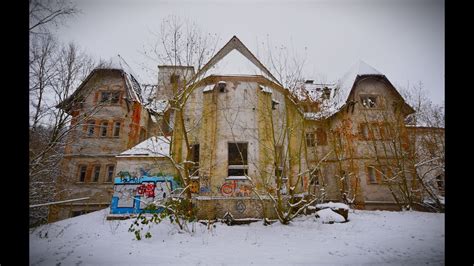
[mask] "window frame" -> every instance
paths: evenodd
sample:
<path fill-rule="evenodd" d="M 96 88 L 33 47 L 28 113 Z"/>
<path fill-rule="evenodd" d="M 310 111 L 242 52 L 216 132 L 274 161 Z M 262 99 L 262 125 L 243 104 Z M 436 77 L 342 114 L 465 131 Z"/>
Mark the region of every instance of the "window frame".
<path fill-rule="evenodd" d="M 112 183 L 113 181 L 115 170 L 115 165 L 113 164 L 107 164 L 106 167 L 106 176 L 105 176 L 106 178 L 105 183 Z M 110 174 L 110 167 L 114 167 L 112 169 L 112 174 Z"/>
<path fill-rule="evenodd" d="M 112 137 L 117 138 L 121 137 L 120 136 L 120 134 L 122 123 L 121 121 L 115 121 L 113 122 Z M 115 133 L 118 132 L 118 134 Z M 118 123 L 118 127 L 117 126 Z M 116 129 L 118 128 L 118 130 Z"/>
<path fill-rule="evenodd" d="M 77 182 L 81 183 L 85 183 L 85 182 L 87 175 L 87 168 L 88 168 L 87 164 L 78 164 L 78 180 Z M 84 169 L 84 171 L 81 170 Z M 83 173 L 83 177 L 82 175 Z"/>
<path fill-rule="evenodd" d="M 379 184 L 377 176 L 377 171 L 375 166 L 373 165 L 368 165 L 367 168 L 367 176 L 368 184 Z M 374 179 L 372 181 L 371 176 L 371 170 L 373 171 L 373 175 Z"/>
<path fill-rule="evenodd" d="M 228 156 L 227 161 L 228 165 L 227 170 L 227 177 L 231 179 L 233 177 L 242 177 L 248 175 L 248 142 L 241 142 L 238 141 L 234 142 L 228 142 L 227 145 Z M 232 161 L 233 164 L 231 164 L 231 149 L 230 151 L 231 145 L 236 145 L 237 151 L 240 158 L 241 164 L 235 164 L 236 161 Z M 234 172 L 237 171 L 242 171 L 242 175 L 236 174 L 231 174 L 229 173 Z M 243 149 L 239 148 L 239 145 L 245 145 Z M 242 151 L 244 148 L 246 152 L 245 155 Z"/>
<path fill-rule="evenodd" d="M 101 121 L 99 128 L 100 128 L 99 132 L 99 136 L 102 138 L 108 137 L 108 131 L 109 121 L 103 120 L 105 121 Z M 104 134 L 105 131 L 105 136 Z M 105 126 L 104 124 L 105 122 Z"/>
<path fill-rule="evenodd" d="M 306 132 L 305 135 L 305 142 L 307 147 L 315 147 L 316 145 L 316 134 L 313 132 Z M 307 137 L 310 135 L 312 135 L 312 137 Z"/>
<path fill-rule="evenodd" d="M 199 177 L 200 175 L 199 167 L 200 155 L 200 144 L 198 143 L 191 145 L 192 155 L 191 154 L 192 158 L 191 159 L 194 163 L 189 169 L 189 175 L 192 177 Z M 196 150 L 197 152 L 197 157 L 196 154 Z"/>
<path fill-rule="evenodd" d="M 86 137 L 91 138 L 95 137 L 96 135 L 96 120 L 94 119 L 90 119 L 86 121 Z"/>
<path fill-rule="evenodd" d="M 99 164 L 94 164 L 92 170 L 92 175 L 91 182 L 94 183 L 98 183 L 100 179 L 101 165 Z M 98 168 L 98 173 L 97 171 Z"/>

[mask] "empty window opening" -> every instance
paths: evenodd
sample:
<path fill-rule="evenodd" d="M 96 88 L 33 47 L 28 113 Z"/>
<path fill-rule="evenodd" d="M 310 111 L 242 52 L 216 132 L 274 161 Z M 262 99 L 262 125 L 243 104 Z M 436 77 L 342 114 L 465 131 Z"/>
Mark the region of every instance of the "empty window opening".
<path fill-rule="evenodd" d="M 364 106 L 366 108 L 375 108 L 377 105 L 377 98 L 378 97 L 374 96 L 363 95 L 362 97 L 361 95 L 361 100 L 362 106 Z"/>
<path fill-rule="evenodd" d="M 107 180 L 105 181 L 109 182 L 113 182 L 112 181 L 114 174 L 114 165 L 108 165 L 107 168 Z"/>
<path fill-rule="evenodd" d="M 307 147 L 314 147 L 315 145 L 315 134 L 313 133 L 306 133 L 306 143 Z"/>
<path fill-rule="evenodd" d="M 119 137 L 120 134 L 121 122 L 114 122 L 114 126 L 113 135 L 115 137 Z"/>
<path fill-rule="evenodd" d="M 248 165 L 247 156 L 248 158 L 248 143 L 228 143 L 228 176 L 243 176 L 247 175 Z"/>
<path fill-rule="evenodd" d="M 93 178 L 93 182 L 98 182 L 100 174 L 100 165 L 95 165 L 94 167 Z"/>
<path fill-rule="evenodd" d="M 87 166 L 85 165 L 79 165 L 78 169 L 79 175 L 79 182 L 83 182 L 85 181 Z"/>
<path fill-rule="evenodd" d="M 108 123 L 107 121 L 103 121 L 101 124 L 100 129 L 100 136 L 103 137 L 107 137 Z"/>

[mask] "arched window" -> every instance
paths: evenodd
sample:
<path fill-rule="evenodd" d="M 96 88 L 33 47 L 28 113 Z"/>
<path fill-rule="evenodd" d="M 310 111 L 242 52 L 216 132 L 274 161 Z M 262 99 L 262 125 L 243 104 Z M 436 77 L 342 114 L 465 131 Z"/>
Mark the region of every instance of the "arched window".
<path fill-rule="evenodd" d="M 95 134 L 95 122 L 94 120 L 90 120 L 88 121 L 87 122 L 87 129 L 86 133 L 88 137 L 93 137 Z"/>
<path fill-rule="evenodd" d="M 100 130 L 100 136 L 103 137 L 107 137 L 108 123 L 108 121 L 103 121 L 102 123 L 101 121 Z"/>

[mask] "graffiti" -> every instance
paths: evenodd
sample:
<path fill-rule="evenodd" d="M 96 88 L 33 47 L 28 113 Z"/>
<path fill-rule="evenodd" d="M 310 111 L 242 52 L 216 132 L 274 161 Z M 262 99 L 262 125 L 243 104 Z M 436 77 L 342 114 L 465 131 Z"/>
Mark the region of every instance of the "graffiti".
<path fill-rule="evenodd" d="M 140 175 L 143 176 L 150 176 L 150 172 L 149 174 L 150 169 L 148 169 L 140 168 L 139 171 L 140 171 Z"/>
<path fill-rule="evenodd" d="M 171 176 L 158 177 L 156 176 L 151 177 L 147 176 L 139 177 L 115 178 L 114 187 L 114 192 L 110 209 L 112 214 L 126 214 L 139 213 L 145 211 L 152 212 L 148 210 L 144 210 L 149 204 L 159 202 L 170 196 L 172 191 L 178 187 L 177 184 Z M 161 211 L 160 207 L 157 211 L 157 212 Z"/>
<path fill-rule="evenodd" d="M 232 180 L 234 181 L 227 182 L 222 185 L 220 189 L 222 195 L 225 196 L 241 196 L 239 197 L 246 196 L 250 196 L 252 191 L 251 186 L 244 184 L 239 184 L 237 180 Z"/>
<path fill-rule="evenodd" d="M 190 187 L 189 188 L 191 193 L 198 193 L 199 191 L 199 181 L 195 180 L 191 180 L 190 185 Z"/>
<path fill-rule="evenodd" d="M 137 191 L 138 194 L 141 195 L 145 195 L 143 196 L 154 198 L 155 196 L 155 184 L 153 183 L 145 183 L 138 186 Z"/>
<path fill-rule="evenodd" d="M 237 201 L 235 208 L 239 213 L 244 213 L 246 209 L 246 206 L 243 201 L 239 200 L 240 201 Z"/>
<path fill-rule="evenodd" d="M 200 193 L 210 193 L 210 188 L 208 187 L 200 187 Z"/>

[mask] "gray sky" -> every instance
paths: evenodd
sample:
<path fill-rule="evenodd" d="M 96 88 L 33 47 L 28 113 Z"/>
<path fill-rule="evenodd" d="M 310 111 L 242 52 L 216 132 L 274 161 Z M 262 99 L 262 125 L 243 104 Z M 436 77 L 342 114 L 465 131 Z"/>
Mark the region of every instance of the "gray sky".
<path fill-rule="evenodd" d="M 159 29 L 161 20 L 170 15 L 175 15 L 195 21 L 205 32 L 217 33 L 220 39 L 218 49 L 235 34 L 252 52 L 257 53 L 257 44 L 265 41 L 268 35 L 273 44 L 283 44 L 303 52 L 307 48 L 307 59 L 305 72 L 309 77 L 324 76 L 328 82 L 337 81 L 359 58 L 386 75 L 394 85 L 402 86 L 413 85 L 421 81 L 429 92 L 430 97 L 436 104 L 444 101 L 445 64 L 444 1 L 426 0 L 385 0 L 281 1 L 260 0 L 256 1 L 245 0 L 235 1 L 214 0 L 192 1 L 177 0 L 173 1 L 141 0 L 77 0 L 77 6 L 83 13 L 68 21 L 66 26 L 58 29 L 57 34 L 62 41 L 75 41 L 87 52 L 97 58 L 108 59 L 113 56 L 120 54 L 142 78 L 141 82 L 156 82 L 156 74 L 151 81 L 150 76 L 141 70 L 140 65 L 144 60 L 140 52 L 145 44 L 152 39 L 150 31 Z"/>

